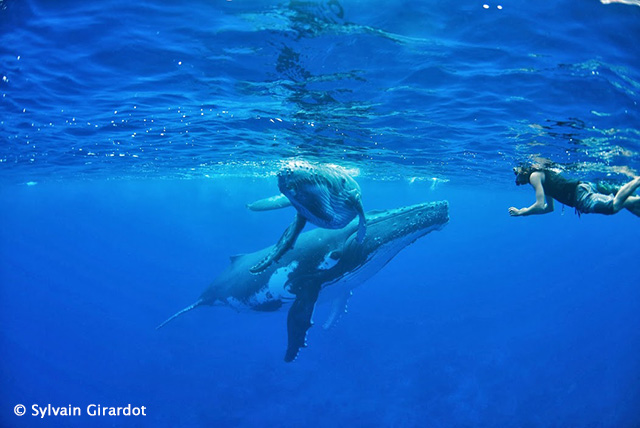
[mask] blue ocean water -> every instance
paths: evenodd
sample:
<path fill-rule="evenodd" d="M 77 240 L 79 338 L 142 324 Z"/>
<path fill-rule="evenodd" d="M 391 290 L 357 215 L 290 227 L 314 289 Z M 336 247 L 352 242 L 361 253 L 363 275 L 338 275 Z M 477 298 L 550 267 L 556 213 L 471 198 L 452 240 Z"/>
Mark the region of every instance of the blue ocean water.
<path fill-rule="evenodd" d="M 0 350 L 0 427 L 75 426 L 330 426 L 457 427 L 640 426 L 639 219 L 626 211 L 613 216 L 577 215 L 558 204 L 553 214 L 510 219 L 508 206 L 527 207 L 534 199 L 532 190 L 514 187 L 512 165 L 545 157 L 572 177 L 623 183 L 640 172 L 640 6 L 594 2 L 498 2 L 264 1 L 152 1 L 0 0 Z M 156 332 L 157 324 L 194 301 L 236 254 L 255 251 L 273 244 L 294 216 L 291 209 L 260 213 L 247 211 L 245 204 L 277 193 L 275 173 L 289 158 L 338 164 L 351 170 L 362 187 L 364 209 L 388 209 L 426 201 L 449 200 L 451 223 L 411 244 L 375 276 L 354 291 L 347 314 L 330 331 L 320 328 L 330 308 L 318 304 L 306 347 L 294 363 L 282 362 L 287 343 L 286 312 L 237 313 L 229 308 L 198 308 Z M 146 407 L 146 416 L 87 416 L 89 405 Z M 82 408 L 82 416 L 31 416 L 33 405 Z M 24 417 L 13 414 L 17 404 L 27 406 Z"/>

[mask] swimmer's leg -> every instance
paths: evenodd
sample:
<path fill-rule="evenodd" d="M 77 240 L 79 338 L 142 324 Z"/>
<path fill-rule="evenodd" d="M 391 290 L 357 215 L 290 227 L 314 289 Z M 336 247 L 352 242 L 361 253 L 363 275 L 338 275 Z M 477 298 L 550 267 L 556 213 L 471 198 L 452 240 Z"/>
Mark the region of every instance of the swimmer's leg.
<path fill-rule="evenodd" d="M 613 201 L 613 209 L 615 213 L 626 207 L 625 202 L 640 186 L 640 177 L 636 177 L 636 178 L 623 186 L 620 189 L 616 194 Z"/>
<path fill-rule="evenodd" d="M 625 208 L 632 213 L 637 216 L 640 217 L 640 196 L 637 196 L 633 195 L 628 197 L 624 204 L 624 208 Z"/>

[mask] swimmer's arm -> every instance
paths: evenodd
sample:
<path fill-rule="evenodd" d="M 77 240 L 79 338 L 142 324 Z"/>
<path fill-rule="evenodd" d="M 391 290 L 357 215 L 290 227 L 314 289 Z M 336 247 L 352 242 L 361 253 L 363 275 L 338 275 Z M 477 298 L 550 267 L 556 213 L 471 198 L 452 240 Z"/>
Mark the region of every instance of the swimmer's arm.
<path fill-rule="evenodd" d="M 519 209 L 514 207 L 509 208 L 509 214 L 512 216 L 522 216 L 546 214 L 552 212 L 554 208 L 553 198 L 546 196 L 542 184 L 542 173 L 538 172 L 533 172 L 530 177 L 530 183 L 534 188 L 536 196 L 536 202 L 528 207 Z"/>

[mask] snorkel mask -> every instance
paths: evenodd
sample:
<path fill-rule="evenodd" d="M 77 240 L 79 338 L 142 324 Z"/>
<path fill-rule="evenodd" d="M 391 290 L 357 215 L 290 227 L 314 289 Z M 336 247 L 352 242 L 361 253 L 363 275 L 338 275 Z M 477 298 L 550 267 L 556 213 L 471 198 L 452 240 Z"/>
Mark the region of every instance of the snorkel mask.
<path fill-rule="evenodd" d="M 517 186 L 524 185 L 528 184 L 531 173 L 531 170 L 527 168 L 523 167 L 514 167 L 513 170 L 516 177 L 515 179 L 515 183 Z"/>

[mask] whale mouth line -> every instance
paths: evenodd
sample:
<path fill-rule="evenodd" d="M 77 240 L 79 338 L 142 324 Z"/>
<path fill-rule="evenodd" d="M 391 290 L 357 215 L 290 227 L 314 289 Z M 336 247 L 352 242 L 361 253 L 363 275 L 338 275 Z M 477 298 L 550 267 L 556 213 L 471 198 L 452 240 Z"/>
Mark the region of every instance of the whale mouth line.
<path fill-rule="evenodd" d="M 374 213 L 371 217 L 367 216 L 367 224 L 372 225 L 378 223 L 382 221 L 387 221 L 401 216 L 410 215 L 416 212 L 430 208 L 436 208 L 437 205 L 442 204 L 439 202 L 430 202 L 426 203 L 423 203 L 404 208 L 390 213 L 388 211 L 379 213 L 384 215 L 377 215 L 378 213 Z M 443 227 L 445 225 L 449 222 L 448 213 L 448 206 L 445 206 L 444 211 L 444 217 L 447 219 L 441 223 Z"/>
<path fill-rule="evenodd" d="M 450 220 L 449 215 L 449 207 L 447 201 L 436 201 L 432 202 L 427 202 L 405 207 L 392 212 L 386 211 L 371 211 L 366 214 L 366 222 L 368 231 L 373 231 L 378 224 L 394 223 L 393 232 L 381 235 L 375 240 L 391 241 L 396 240 L 401 241 L 408 240 L 412 241 L 424 236 L 433 231 L 438 231 L 448 225 Z M 347 247 L 351 246 L 355 241 L 357 232 L 357 228 L 349 234 L 345 241 Z M 354 219 L 348 227 L 353 227 L 358 220 Z M 411 217 L 413 216 L 417 217 L 412 220 L 406 221 L 405 217 Z M 369 235 L 365 235 L 365 240 L 372 237 Z M 425 215 L 419 215 L 422 211 Z M 433 215 L 434 210 L 437 214 Z"/>

